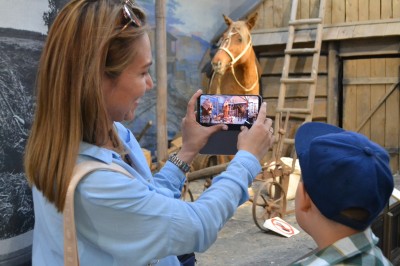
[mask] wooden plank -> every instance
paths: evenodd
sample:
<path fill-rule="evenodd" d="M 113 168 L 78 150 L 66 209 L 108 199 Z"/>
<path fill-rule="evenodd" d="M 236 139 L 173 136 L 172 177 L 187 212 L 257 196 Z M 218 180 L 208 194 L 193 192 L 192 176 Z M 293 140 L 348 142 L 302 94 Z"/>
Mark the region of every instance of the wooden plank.
<path fill-rule="evenodd" d="M 389 35 L 393 33 L 395 33 L 400 34 L 400 23 L 398 24 L 387 24 L 386 28 L 385 35 Z"/>
<path fill-rule="evenodd" d="M 345 12 L 346 16 L 345 21 L 348 22 L 352 22 L 359 21 L 358 12 L 358 0 L 346 0 L 346 7 Z"/>
<path fill-rule="evenodd" d="M 340 56 L 345 57 L 351 56 L 366 55 L 377 55 L 398 54 L 400 50 L 400 41 L 399 37 L 392 37 L 390 38 L 386 38 L 384 39 L 380 38 L 372 39 L 367 42 L 364 40 L 358 39 L 360 40 L 350 40 L 346 42 L 341 44 L 340 53 L 339 51 Z M 354 49 L 355 46 L 358 49 Z"/>
<path fill-rule="evenodd" d="M 400 95 L 399 90 L 395 90 L 390 97 L 386 100 L 386 113 L 385 136 L 385 148 L 399 148 L 400 146 L 399 140 L 400 130 L 400 124 L 397 122 L 400 121 L 400 109 L 399 105 L 400 101 Z M 386 76 L 398 75 L 400 66 L 400 58 L 386 58 Z M 399 170 L 399 154 L 391 154 L 391 166 L 393 171 Z M 385 90 L 389 90 L 391 86 L 387 85 Z"/>
<path fill-rule="evenodd" d="M 298 0 L 298 6 L 296 14 L 296 19 L 301 19 L 301 3 L 302 5 L 301 1 L 303 0 Z"/>
<path fill-rule="evenodd" d="M 395 20 L 373 21 L 341 24 L 333 25 L 324 25 L 322 41 L 339 40 L 354 39 L 355 37 L 360 38 L 389 37 L 398 38 L 400 33 L 400 19 Z M 288 33 L 287 28 L 279 28 L 281 29 L 264 30 L 260 29 L 252 31 L 253 47 L 268 45 L 286 44 L 288 39 Z M 307 42 L 312 42 L 315 38 L 315 29 L 311 28 L 301 28 L 296 33 L 296 43 Z M 365 28 L 370 30 L 364 30 Z M 361 40 L 365 43 L 365 40 Z"/>
<path fill-rule="evenodd" d="M 326 113 L 327 107 L 326 98 L 315 98 L 313 113 L 313 117 L 320 119 L 326 119 Z M 304 99 L 299 98 L 301 99 L 287 99 L 284 106 L 286 107 L 299 108 L 306 108 L 307 106 L 307 98 L 302 98 Z M 272 115 L 270 116 L 275 116 L 276 109 L 277 105 L 277 101 L 274 99 L 266 99 L 267 105 L 267 116 Z M 290 114 L 293 115 L 294 117 L 294 114 Z"/>
<path fill-rule="evenodd" d="M 306 19 L 310 18 L 310 12 L 309 14 L 310 6 L 310 0 L 300 0 L 299 3 L 299 8 L 298 8 L 300 11 L 300 18 L 302 19 Z"/>
<path fill-rule="evenodd" d="M 279 94 L 280 84 L 280 77 L 262 77 L 262 94 L 264 98 L 273 98 L 277 99 Z M 292 84 L 287 86 L 286 97 L 290 98 L 308 97 L 309 86 L 308 84 Z M 316 97 L 327 97 L 327 76 L 318 76 L 318 83 L 316 91 Z"/>
<path fill-rule="evenodd" d="M 392 0 L 381 0 L 381 19 L 389 19 L 393 18 L 392 7 Z"/>
<path fill-rule="evenodd" d="M 357 98 L 356 89 L 357 89 L 356 85 L 346 85 L 343 89 L 343 128 L 347 130 L 355 130 L 357 126 L 356 123 L 356 116 Z M 344 60 L 343 73 L 344 79 L 348 79 L 356 76 L 357 65 L 355 60 Z"/>
<path fill-rule="evenodd" d="M 265 29 L 273 28 L 274 27 L 273 22 L 273 16 L 274 18 L 273 11 L 273 6 L 274 0 L 265 0 L 263 6 L 263 24 Z"/>
<path fill-rule="evenodd" d="M 370 87 L 369 83 L 364 85 L 358 85 L 356 91 L 357 98 L 356 117 L 356 122 L 357 128 L 361 123 L 364 119 L 364 115 L 368 113 L 371 109 L 371 103 L 370 105 L 371 95 Z M 371 65 L 370 59 L 360 59 L 356 60 L 357 68 L 357 78 L 366 78 L 370 76 L 370 63 Z M 368 137 L 370 137 L 370 120 L 360 129 L 359 133 L 363 134 Z"/>
<path fill-rule="evenodd" d="M 386 77 L 382 76 L 378 77 L 373 76 L 375 77 L 370 76 L 372 77 L 362 77 L 347 79 L 343 79 L 342 84 L 347 85 L 367 85 L 365 84 L 372 85 L 378 85 L 378 84 L 382 85 L 391 84 L 399 82 L 400 77 Z"/>
<path fill-rule="evenodd" d="M 332 22 L 333 24 L 346 22 L 345 21 L 345 15 L 346 5 L 345 0 L 332 0 Z"/>
<path fill-rule="evenodd" d="M 329 24 L 333 23 L 332 22 L 332 1 L 334 0 L 325 0 L 326 2 L 324 18 L 324 25 Z"/>
<path fill-rule="evenodd" d="M 400 0 L 393 0 L 393 18 L 400 18 Z"/>
<path fill-rule="evenodd" d="M 338 35 L 337 38 L 342 39 L 352 39 L 353 37 L 353 33 L 355 30 L 356 26 L 352 25 L 347 26 L 349 27 L 343 27 L 338 31 Z"/>
<path fill-rule="evenodd" d="M 369 15 L 369 20 L 377 20 L 381 19 L 381 6 L 380 1 L 369 1 L 369 11 L 368 9 Z M 364 2 L 366 0 L 359 0 Z"/>
<path fill-rule="evenodd" d="M 278 28 L 283 27 L 283 1 L 279 0 L 274 0 L 274 5 L 273 24 L 275 28 Z"/>
<path fill-rule="evenodd" d="M 320 0 L 310 0 L 310 18 L 318 18 L 319 14 L 319 12 Z"/>
<path fill-rule="evenodd" d="M 272 74 L 281 74 L 283 69 L 284 57 L 265 57 L 259 59 L 260 64 L 263 70 L 263 74 L 271 75 Z M 290 64 L 289 73 L 310 73 L 312 65 L 312 57 L 296 57 L 292 56 Z M 320 56 L 318 73 L 323 74 L 327 73 L 327 56 Z"/>
<path fill-rule="evenodd" d="M 264 25 L 264 21 L 265 17 L 264 12 L 264 2 L 263 4 L 259 4 L 261 5 L 254 11 L 258 13 L 258 17 L 256 21 L 255 25 L 253 29 L 262 29 L 262 28 L 266 29 L 266 27 Z"/>
<path fill-rule="evenodd" d="M 358 21 L 365 21 L 369 20 L 369 13 L 370 5 L 369 1 L 362 0 L 358 0 Z M 372 2 L 374 2 L 373 0 Z M 377 2 L 376 0 L 375 2 Z"/>
<path fill-rule="evenodd" d="M 352 37 L 355 38 L 359 38 L 366 35 L 370 34 L 374 36 L 378 36 L 378 35 L 386 32 L 387 25 L 383 24 L 379 24 L 372 28 L 368 25 L 359 25 L 357 28 L 356 26 L 352 32 Z"/>
<path fill-rule="evenodd" d="M 389 90 L 387 90 L 384 96 L 380 98 L 378 103 L 374 106 L 373 106 L 368 114 L 366 114 L 364 121 L 358 126 L 357 131 L 359 131 L 364 125 L 367 122 L 383 103 L 385 103 L 387 99 L 394 91 L 398 87 L 399 83 L 395 83 L 394 85 L 393 83 Z M 400 149 L 394 148 L 387 148 L 388 152 L 390 149 L 393 153 L 394 150 L 398 151 Z"/>
<path fill-rule="evenodd" d="M 282 12 L 283 10 L 282 21 L 283 19 L 282 24 L 283 27 L 287 27 L 290 17 L 291 9 L 292 5 L 292 1 L 290 0 L 282 0 L 283 3 Z"/>

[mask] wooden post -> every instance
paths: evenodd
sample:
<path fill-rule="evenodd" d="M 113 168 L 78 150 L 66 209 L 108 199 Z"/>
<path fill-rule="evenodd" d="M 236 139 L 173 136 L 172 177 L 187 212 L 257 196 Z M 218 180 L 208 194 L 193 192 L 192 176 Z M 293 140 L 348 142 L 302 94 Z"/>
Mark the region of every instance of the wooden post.
<path fill-rule="evenodd" d="M 167 140 L 167 70 L 167 61 L 166 38 L 166 0 L 156 0 L 156 11 L 155 9 L 156 17 L 156 56 L 157 100 L 157 105 L 156 109 L 157 119 L 156 117 L 157 125 L 157 158 L 158 164 L 162 161 L 166 160 L 168 155 L 167 152 L 168 145 Z"/>
<path fill-rule="evenodd" d="M 327 104 L 327 123 L 332 124 L 338 126 L 339 124 L 338 112 L 339 92 L 339 67 L 338 48 L 336 43 L 330 41 L 329 45 L 328 60 L 328 81 Z"/>

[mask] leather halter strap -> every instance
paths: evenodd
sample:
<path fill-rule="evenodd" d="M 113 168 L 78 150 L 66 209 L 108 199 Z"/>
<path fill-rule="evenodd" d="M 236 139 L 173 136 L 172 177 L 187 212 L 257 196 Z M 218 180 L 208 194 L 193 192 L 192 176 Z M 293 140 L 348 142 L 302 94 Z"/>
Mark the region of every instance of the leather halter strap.
<path fill-rule="evenodd" d="M 230 47 L 231 41 L 232 36 L 236 34 L 240 34 L 237 30 L 234 33 L 235 28 L 233 28 L 228 32 L 228 36 L 223 40 L 222 41 L 220 46 L 217 50 L 222 50 L 228 54 L 232 61 L 230 62 L 229 66 L 231 69 L 234 78 L 237 84 L 246 92 L 252 91 L 254 89 L 258 82 L 258 70 L 256 64 L 255 67 L 256 75 L 257 79 L 256 80 L 250 88 L 247 88 L 243 85 L 241 83 L 237 78 L 234 69 L 234 65 L 248 50 L 252 45 L 252 39 L 250 33 L 248 33 L 249 37 L 249 40 L 246 46 L 242 52 L 235 58 L 228 48 Z"/>

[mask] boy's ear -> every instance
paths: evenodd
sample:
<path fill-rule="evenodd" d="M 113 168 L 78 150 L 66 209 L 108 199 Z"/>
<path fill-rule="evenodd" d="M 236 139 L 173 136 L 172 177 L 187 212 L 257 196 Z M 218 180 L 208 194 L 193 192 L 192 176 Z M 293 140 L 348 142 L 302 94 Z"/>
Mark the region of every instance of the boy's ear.
<path fill-rule="evenodd" d="M 311 207 L 312 202 L 310 197 L 305 189 L 304 184 L 303 182 L 299 182 L 298 187 L 298 192 L 297 190 L 298 196 L 297 194 L 298 199 L 296 202 L 297 206 L 299 210 L 307 212 Z"/>

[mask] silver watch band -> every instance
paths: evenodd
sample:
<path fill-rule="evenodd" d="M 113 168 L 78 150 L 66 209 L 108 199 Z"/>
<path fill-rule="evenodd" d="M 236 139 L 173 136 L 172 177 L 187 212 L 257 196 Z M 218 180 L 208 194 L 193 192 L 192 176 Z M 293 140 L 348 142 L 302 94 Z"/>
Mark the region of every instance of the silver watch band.
<path fill-rule="evenodd" d="M 168 160 L 174 164 L 181 170 L 185 173 L 188 173 L 190 170 L 190 165 L 183 161 L 177 157 L 176 153 L 174 153 L 169 156 Z"/>

